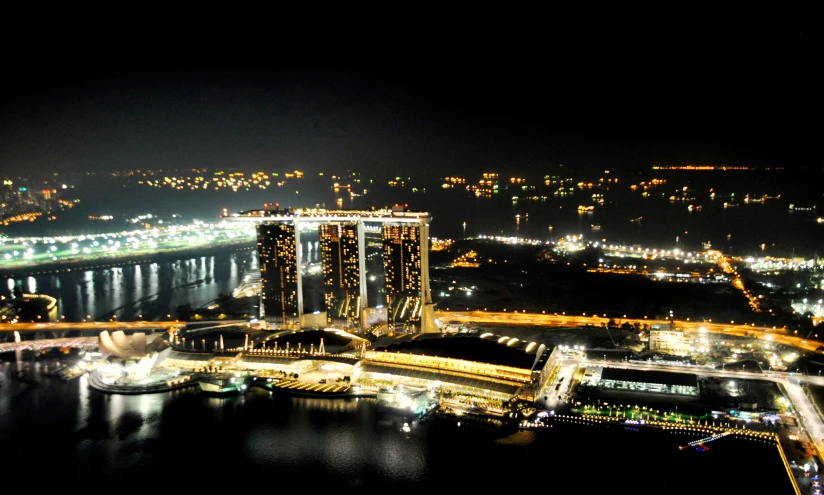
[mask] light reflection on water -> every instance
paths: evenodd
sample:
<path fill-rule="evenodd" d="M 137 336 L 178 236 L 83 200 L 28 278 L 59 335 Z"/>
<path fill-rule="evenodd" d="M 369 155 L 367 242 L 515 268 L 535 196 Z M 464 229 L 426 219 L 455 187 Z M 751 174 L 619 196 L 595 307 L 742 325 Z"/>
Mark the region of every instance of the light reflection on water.
<path fill-rule="evenodd" d="M 77 427 L 78 429 L 88 422 L 91 414 L 91 406 L 89 396 L 88 377 L 85 375 L 78 378 L 79 385 L 78 388 L 78 404 Z"/>
<path fill-rule="evenodd" d="M 24 292 L 38 292 L 51 295 L 58 300 L 57 315 L 65 315 L 65 321 L 81 321 L 89 315 L 93 320 L 107 321 L 111 318 L 127 321 L 142 319 L 166 319 L 168 314 L 174 316 L 177 306 L 191 304 L 193 308 L 198 308 L 217 298 L 220 293 L 231 293 L 240 283 L 243 274 L 258 270 L 257 257 L 253 251 L 240 251 L 175 261 L 71 272 L 65 272 L 7 279 L 8 295 L 17 286 Z"/>
<path fill-rule="evenodd" d="M 534 483 L 545 483 L 552 479 L 575 485 L 583 493 L 591 493 L 593 476 L 599 479 L 598 488 L 633 488 L 634 493 L 671 493 L 683 484 L 682 472 L 701 472 L 714 486 L 702 485 L 701 493 L 728 493 L 731 488 L 749 493 L 784 493 L 784 470 L 772 446 L 750 442 L 718 441 L 708 453 L 677 450 L 685 437 L 658 433 L 613 432 L 571 425 L 534 432 L 513 434 L 439 421 L 422 424 L 412 421 L 409 433 L 400 430 L 405 419 L 377 414 L 374 400 L 303 398 L 274 395 L 253 387 L 245 396 L 221 398 L 203 395 L 195 388 L 168 393 L 141 395 L 110 395 L 87 389 L 85 378 L 66 382 L 44 376 L 45 368 L 54 369 L 56 360 L 45 360 L 36 366 L 24 366 L 29 380 L 23 382 L 13 379 L 14 357 L 0 355 L 0 465 L 6 473 L 22 472 L 35 465 L 45 474 L 36 481 L 40 488 L 93 479 L 100 487 L 111 487 L 113 483 L 148 483 L 159 489 L 213 489 L 231 479 L 247 479 L 309 489 L 390 488 L 413 487 L 425 490 L 456 488 L 486 492 L 492 487 L 543 474 Z M 637 468 L 640 458 L 644 464 L 644 484 L 626 478 L 627 471 Z M 758 474 L 751 473 L 752 460 L 758 459 Z M 568 493 L 560 488 L 551 493 Z M 31 353 L 24 364 L 31 365 Z M 747 472 L 746 476 L 728 475 Z"/>

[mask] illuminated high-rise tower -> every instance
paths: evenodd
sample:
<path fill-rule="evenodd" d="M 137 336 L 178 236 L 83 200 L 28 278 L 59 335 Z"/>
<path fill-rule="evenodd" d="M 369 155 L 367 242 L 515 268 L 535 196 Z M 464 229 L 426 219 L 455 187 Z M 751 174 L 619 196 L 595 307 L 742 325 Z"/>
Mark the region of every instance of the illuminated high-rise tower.
<path fill-rule="evenodd" d="M 421 292 L 421 262 L 419 236 L 419 228 L 414 225 L 397 225 L 385 224 L 382 228 L 384 266 L 386 273 L 386 285 L 389 292 L 394 293 Z"/>
<path fill-rule="evenodd" d="M 320 241 L 321 257 L 324 281 L 327 316 L 330 320 L 337 318 L 358 318 L 360 314 L 361 279 L 360 274 L 358 227 L 357 223 L 322 223 L 320 227 Z"/>
<path fill-rule="evenodd" d="M 422 299 L 421 284 L 422 267 L 420 233 L 419 225 L 403 225 L 383 224 L 382 229 L 383 257 L 386 281 L 388 315 L 390 322 L 409 321 L 417 321 L 420 317 Z"/>
<path fill-rule="evenodd" d="M 391 209 L 357 211 L 353 210 L 302 209 L 280 210 L 252 210 L 227 216 L 227 220 L 257 224 L 259 261 L 261 273 L 261 317 L 272 326 L 292 328 L 321 328 L 331 320 L 345 318 L 347 326 L 357 326 L 360 330 L 385 323 L 414 323 L 423 332 L 439 332 L 429 285 L 428 262 L 430 213 L 407 211 L 404 205 L 397 205 Z M 312 235 L 315 229 L 319 230 L 321 257 L 327 311 L 315 311 L 304 314 L 303 301 L 303 270 L 309 275 L 313 267 L 303 261 L 301 235 Z M 386 297 L 369 297 L 367 286 L 367 246 L 382 250 L 383 288 L 377 290 Z M 368 277 L 370 281 L 380 283 L 381 275 L 377 273 Z M 378 272 L 381 268 L 369 263 Z"/>
<path fill-rule="evenodd" d="M 296 230 L 294 223 L 268 222 L 257 225 L 258 252 L 261 275 L 261 317 L 271 323 L 286 325 L 293 323 L 299 318 L 299 287 L 298 278 L 299 274 L 298 265 Z"/>

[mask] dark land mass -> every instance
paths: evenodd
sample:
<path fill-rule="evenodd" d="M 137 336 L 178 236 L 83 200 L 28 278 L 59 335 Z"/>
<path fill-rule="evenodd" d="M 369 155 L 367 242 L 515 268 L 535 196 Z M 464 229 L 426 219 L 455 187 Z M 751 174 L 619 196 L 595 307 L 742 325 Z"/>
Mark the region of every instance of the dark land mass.
<path fill-rule="evenodd" d="M 432 253 L 431 287 L 434 300 L 440 309 L 466 310 L 485 309 L 490 311 L 523 310 L 530 312 L 566 312 L 572 314 L 595 314 L 618 318 L 667 318 L 671 310 L 677 319 L 728 321 L 751 321 L 753 317 L 745 297 L 725 284 L 708 284 L 657 282 L 640 275 L 631 275 L 587 272 L 587 266 L 597 266 L 599 253 L 595 250 L 562 257 L 549 253 L 544 246 L 508 245 L 479 241 L 460 241 L 448 252 Z M 470 249 L 476 251 L 483 262 L 479 268 L 447 268 L 445 264 Z M 471 292 L 448 289 L 455 286 L 476 287 Z"/>

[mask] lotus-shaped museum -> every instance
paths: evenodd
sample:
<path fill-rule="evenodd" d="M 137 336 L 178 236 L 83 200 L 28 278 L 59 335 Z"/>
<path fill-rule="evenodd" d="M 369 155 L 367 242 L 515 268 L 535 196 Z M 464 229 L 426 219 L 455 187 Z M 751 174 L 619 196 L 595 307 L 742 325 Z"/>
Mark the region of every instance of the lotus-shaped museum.
<path fill-rule="evenodd" d="M 114 364 L 118 364 L 130 379 L 140 379 L 145 377 L 153 367 L 165 359 L 171 349 L 167 341 L 163 338 L 163 334 L 156 334 L 150 342 L 145 333 L 136 333 L 127 337 L 124 332 L 120 330 L 110 333 L 105 329 L 99 336 L 99 351 L 103 354 L 108 356 L 108 360 Z"/>

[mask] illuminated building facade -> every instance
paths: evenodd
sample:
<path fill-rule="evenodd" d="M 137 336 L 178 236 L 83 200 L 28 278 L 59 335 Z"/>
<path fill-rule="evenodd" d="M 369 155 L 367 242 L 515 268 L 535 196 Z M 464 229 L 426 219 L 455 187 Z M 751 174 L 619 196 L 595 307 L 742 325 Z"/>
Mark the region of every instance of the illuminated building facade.
<path fill-rule="evenodd" d="M 407 321 L 407 312 L 411 313 L 413 321 L 419 313 L 419 308 L 421 301 L 421 257 L 420 234 L 419 227 L 412 225 L 399 225 L 385 224 L 382 228 L 383 258 L 386 280 L 386 302 L 388 307 L 390 321 Z"/>
<path fill-rule="evenodd" d="M 59 208 L 59 199 L 58 190 L 45 183 L 22 178 L 4 179 L 0 182 L 0 219 L 7 216 L 20 215 L 31 213 L 45 213 Z M 25 216 L 24 220 L 30 220 L 32 216 Z"/>
<path fill-rule="evenodd" d="M 261 279 L 261 317 L 271 323 L 276 323 L 284 326 L 294 324 L 299 317 L 299 277 L 297 249 L 298 235 L 294 224 L 275 222 L 270 223 L 263 223 L 257 226 L 257 242 Z"/>
<path fill-rule="evenodd" d="M 393 303 L 398 312 L 387 311 L 387 321 L 419 324 L 421 332 L 439 332 L 435 319 L 428 274 L 429 231 L 430 213 L 406 211 L 405 206 L 397 206 L 392 209 L 358 211 L 317 209 L 271 210 L 252 210 L 231 215 L 225 220 L 257 224 L 259 257 L 261 274 L 261 317 L 271 325 L 293 328 L 307 328 L 325 325 L 330 318 L 358 319 L 362 330 L 364 314 L 373 314 L 369 310 L 382 308 L 384 302 Z M 319 231 L 326 306 L 326 315 L 304 314 L 302 279 L 303 256 L 300 238 L 301 232 Z M 366 280 L 366 248 L 369 235 L 378 225 L 381 239 L 378 245 L 383 251 L 382 259 L 385 272 L 384 298 L 371 298 L 376 305 L 370 308 Z"/>
<path fill-rule="evenodd" d="M 689 373 L 674 373 L 670 372 L 597 367 L 588 367 L 585 372 L 584 379 L 585 383 L 608 389 L 616 389 L 637 392 L 649 392 L 653 393 L 696 396 L 701 394 L 697 375 Z"/>
<path fill-rule="evenodd" d="M 656 330 L 651 330 L 649 340 L 649 350 L 656 353 L 680 356 L 689 356 L 692 344 L 689 338 L 682 331 Z"/>
<path fill-rule="evenodd" d="M 322 267 L 325 291 L 325 301 L 329 319 L 338 318 L 358 318 L 360 314 L 360 273 L 358 235 L 357 223 L 321 223 L 320 228 L 320 243 Z"/>

